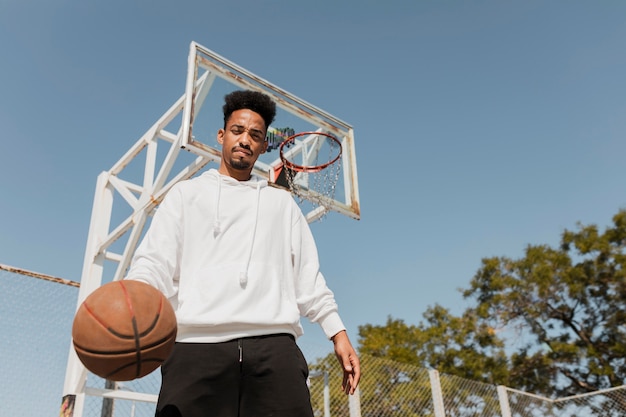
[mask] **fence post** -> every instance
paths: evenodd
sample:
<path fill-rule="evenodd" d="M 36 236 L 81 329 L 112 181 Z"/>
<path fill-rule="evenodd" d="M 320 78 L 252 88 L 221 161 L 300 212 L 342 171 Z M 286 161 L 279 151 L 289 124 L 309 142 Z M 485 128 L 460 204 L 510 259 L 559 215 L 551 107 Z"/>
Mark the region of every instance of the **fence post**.
<path fill-rule="evenodd" d="M 323 392 L 324 398 L 324 417 L 331 417 L 330 414 L 330 400 L 329 379 L 329 375 L 327 371 L 324 371 L 324 388 Z"/>
<path fill-rule="evenodd" d="M 361 417 L 360 398 L 360 389 L 361 388 L 357 387 L 353 395 L 349 395 L 349 411 L 350 417 Z"/>
<path fill-rule="evenodd" d="M 497 389 L 498 396 L 502 417 L 512 417 L 509 403 L 507 390 L 505 386 L 499 385 Z"/>
<path fill-rule="evenodd" d="M 444 405 L 443 398 L 439 376 L 438 370 L 429 370 L 429 374 L 430 380 L 432 397 L 435 417 L 445 417 L 445 409 Z"/>

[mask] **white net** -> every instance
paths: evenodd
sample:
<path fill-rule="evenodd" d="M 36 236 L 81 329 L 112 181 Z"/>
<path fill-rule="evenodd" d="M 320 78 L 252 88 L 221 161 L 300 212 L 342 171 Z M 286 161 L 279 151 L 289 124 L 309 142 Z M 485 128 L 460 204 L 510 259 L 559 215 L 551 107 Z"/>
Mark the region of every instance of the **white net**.
<path fill-rule="evenodd" d="M 78 295 L 78 288 L 69 281 L 57 280 L 40 279 L 26 271 L 0 266 L 0 333 L 3 337 L 0 346 L 0 372 L 2 376 L 0 383 L 0 403 L 2 407 L 1 416 L 36 416 L 53 415 L 58 411 L 61 404 L 62 391 L 71 339 L 71 328 Z"/>
<path fill-rule="evenodd" d="M 281 158 L 283 162 L 283 171 L 291 192 L 298 197 L 301 203 L 306 200 L 315 206 L 322 206 L 327 212 L 332 207 L 332 203 L 335 198 L 336 187 L 341 171 L 341 159 L 342 147 L 340 142 L 332 135 L 320 132 L 303 132 L 292 136 L 282 143 L 280 148 Z M 295 160 L 296 156 L 300 160 Z"/>

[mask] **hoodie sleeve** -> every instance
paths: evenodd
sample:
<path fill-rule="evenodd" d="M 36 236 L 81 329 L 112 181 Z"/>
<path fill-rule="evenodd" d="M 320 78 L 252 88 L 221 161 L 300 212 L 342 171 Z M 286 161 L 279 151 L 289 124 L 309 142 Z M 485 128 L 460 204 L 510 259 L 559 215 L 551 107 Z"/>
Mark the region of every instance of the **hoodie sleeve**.
<path fill-rule="evenodd" d="M 182 199 L 180 188 L 175 186 L 165 197 L 153 216 L 152 222 L 142 241 L 134 254 L 129 271 L 125 279 L 141 280 L 159 289 L 166 297 L 171 298 L 176 294 L 182 245 L 182 218 L 183 214 Z"/>
<path fill-rule="evenodd" d="M 346 329 L 338 313 L 338 307 L 333 292 L 329 289 L 323 276 L 319 269 L 319 260 L 316 245 L 308 224 L 300 212 L 293 227 L 292 240 L 292 249 L 297 301 L 301 315 L 308 318 L 311 322 L 318 323 L 329 339 L 340 331 Z"/>

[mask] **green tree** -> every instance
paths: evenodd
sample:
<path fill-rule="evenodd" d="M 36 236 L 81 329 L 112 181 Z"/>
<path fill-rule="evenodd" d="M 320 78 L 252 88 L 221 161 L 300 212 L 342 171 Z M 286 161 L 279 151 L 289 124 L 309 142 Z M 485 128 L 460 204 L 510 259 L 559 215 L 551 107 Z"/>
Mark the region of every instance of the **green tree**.
<path fill-rule="evenodd" d="M 454 317 L 446 308 L 436 305 L 428 308 L 424 315 L 426 322 L 415 326 L 406 325 L 402 320 L 389 318 L 384 326 L 363 325 L 359 327 L 359 349 L 360 353 L 404 363 L 435 369 L 443 373 L 447 373 L 482 382 L 493 383 L 507 383 L 508 373 L 508 365 L 503 342 L 486 322 L 480 323 L 474 311 L 469 309 L 460 317 Z"/>
<path fill-rule="evenodd" d="M 579 224 L 576 231 L 564 230 L 559 248 L 552 248 L 546 245 L 529 245 L 523 258 L 515 260 L 503 257 L 485 259 L 464 294 L 465 298 L 473 298 L 477 304 L 475 310 L 481 321 L 497 328 L 507 329 L 510 337 L 516 337 L 524 343 L 515 348 L 510 357 L 511 381 L 517 388 L 546 394 L 569 395 L 622 385 L 626 380 L 626 253 L 626 211 L 622 210 L 613 217 L 613 224 L 601 234 L 596 226 Z"/>
<path fill-rule="evenodd" d="M 560 244 L 555 248 L 544 245 L 529 245 L 520 259 L 501 257 L 485 258 L 463 295 L 473 304 L 458 318 L 439 305 L 428 308 L 423 317 L 424 321 L 416 326 L 408 325 L 402 320 L 389 318 L 384 326 L 368 325 L 359 326 L 359 351 L 364 357 L 383 358 L 399 363 L 437 369 L 441 373 L 492 384 L 500 384 L 526 391 L 549 396 L 567 396 L 621 385 L 626 382 L 626 211 L 622 210 L 614 216 L 612 225 L 600 232 L 597 226 L 578 224 L 576 230 L 563 232 Z M 388 366 L 384 371 L 365 367 L 364 387 L 370 378 L 376 379 L 380 390 L 406 383 L 412 377 L 404 371 Z"/>
<path fill-rule="evenodd" d="M 506 357 L 503 350 L 503 343 L 487 325 L 478 323 L 476 315 L 469 311 L 460 318 L 455 317 L 442 307 L 436 306 L 428 309 L 424 316 L 427 322 L 416 326 L 407 325 L 403 320 L 388 318 L 384 326 L 365 325 L 359 327 L 359 351 L 361 355 L 364 377 L 361 384 L 362 395 L 362 409 L 367 411 L 368 416 L 402 415 L 407 416 L 434 416 L 429 374 L 426 368 L 433 368 L 442 373 L 460 376 L 479 382 L 502 383 L 508 376 Z M 454 388 L 454 399 L 448 402 L 447 414 L 453 415 L 471 400 L 476 401 L 480 395 L 466 385 Z"/>
<path fill-rule="evenodd" d="M 388 319 L 385 326 L 364 325 L 359 327 L 361 364 L 363 372 L 363 376 L 360 384 L 362 412 L 364 416 L 380 417 L 397 415 L 408 416 L 433 416 L 432 404 L 428 373 L 429 372 L 419 365 L 419 349 L 422 339 L 414 326 L 408 326 L 401 320 Z"/>

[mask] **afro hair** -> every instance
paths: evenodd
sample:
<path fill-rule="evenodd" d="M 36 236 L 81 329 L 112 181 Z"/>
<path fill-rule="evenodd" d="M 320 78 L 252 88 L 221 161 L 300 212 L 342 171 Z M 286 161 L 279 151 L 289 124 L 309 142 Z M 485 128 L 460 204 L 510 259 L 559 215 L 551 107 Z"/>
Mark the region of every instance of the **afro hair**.
<path fill-rule="evenodd" d="M 269 96 L 259 92 L 247 90 L 244 91 L 235 91 L 228 94 L 224 97 L 225 103 L 223 107 L 224 119 L 224 128 L 225 128 L 228 120 L 233 112 L 242 109 L 247 109 L 257 113 L 264 119 L 266 130 L 274 120 L 276 113 L 276 106 Z"/>

